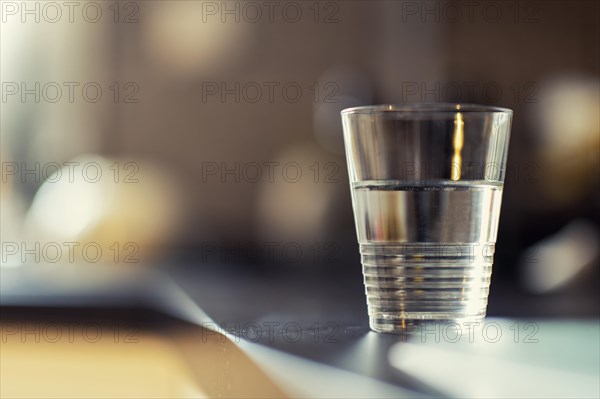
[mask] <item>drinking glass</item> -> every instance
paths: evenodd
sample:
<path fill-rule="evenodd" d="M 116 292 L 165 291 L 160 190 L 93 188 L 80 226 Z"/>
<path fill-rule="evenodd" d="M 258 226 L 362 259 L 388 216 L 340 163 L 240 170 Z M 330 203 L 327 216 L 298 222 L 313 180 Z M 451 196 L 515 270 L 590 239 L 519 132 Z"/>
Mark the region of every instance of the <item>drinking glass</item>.
<path fill-rule="evenodd" d="M 496 107 L 461 104 L 417 104 L 413 105 L 384 105 L 349 108 L 341 112 L 355 221 L 361 257 L 371 330 L 382 332 L 403 332 L 414 326 L 433 322 L 476 323 L 485 318 L 501 203 L 512 114 L 512 110 Z"/>

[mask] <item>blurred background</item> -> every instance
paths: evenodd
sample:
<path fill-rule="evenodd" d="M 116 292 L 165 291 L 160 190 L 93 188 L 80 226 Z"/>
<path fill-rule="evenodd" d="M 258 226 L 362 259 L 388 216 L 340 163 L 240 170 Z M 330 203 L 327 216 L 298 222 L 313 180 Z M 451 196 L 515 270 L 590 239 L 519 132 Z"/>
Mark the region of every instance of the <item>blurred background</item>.
<path fill-rule="evenodd" d="M 216 265 L 259 276 L 332 278 L 361 292 L 360 262 L 352 214 L 339 111 L 345 107 L 384 103 L 451 102 L 490 104 L 515 110 L 489 311 L 498 316 L 599 316 L 600 147 L 599 3 L 592 1 L 447 2 L 443 1 L 206 2 L 194 1 L 79 2 L 70 7 L 59 3 L 2 1 L 1 43 L 1 155 L 2 159 L 1 212 L 2 267 L 31 267 L 35 263 L 112 263 L 124 268 L 177 266 L 201 272 Z"/>

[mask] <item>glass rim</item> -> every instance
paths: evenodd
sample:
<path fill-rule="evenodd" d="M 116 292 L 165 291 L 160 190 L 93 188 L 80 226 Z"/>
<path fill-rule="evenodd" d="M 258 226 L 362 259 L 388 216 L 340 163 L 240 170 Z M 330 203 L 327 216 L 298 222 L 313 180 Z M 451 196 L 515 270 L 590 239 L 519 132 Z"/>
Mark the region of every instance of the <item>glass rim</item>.
<path fill-rule="evenodd" d="M 340 115 L 361 114 L 380 114 L 388 112 L 398 112 L 410 114 L 427 113 L 454 113 L 458 112 L 465 113 L 491 113 L 514 114 L 511 109 L 494 106 L 458 103 L 414 103 L 412 104 L 387 104 L 360 106 L 343 109 Z"/>

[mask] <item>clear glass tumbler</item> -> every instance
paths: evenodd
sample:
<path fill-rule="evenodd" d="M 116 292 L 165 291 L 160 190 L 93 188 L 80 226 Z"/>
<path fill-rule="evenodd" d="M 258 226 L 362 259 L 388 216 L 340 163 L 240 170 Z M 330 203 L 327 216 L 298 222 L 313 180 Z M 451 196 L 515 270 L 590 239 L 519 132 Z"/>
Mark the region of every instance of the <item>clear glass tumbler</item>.
<path fill-rule="evenodd" d="M 350 108 L 341 111 L 355 220 L 361 256 L 371 329 L 375 331 L 403 333 L 413 326 L 431 322 L 477 322 L 485 318 L 503 187 L 512 115 L 512 110 L 487 106 L 451 104 L 419 104 L 415 105 L 385 105 Z"/>

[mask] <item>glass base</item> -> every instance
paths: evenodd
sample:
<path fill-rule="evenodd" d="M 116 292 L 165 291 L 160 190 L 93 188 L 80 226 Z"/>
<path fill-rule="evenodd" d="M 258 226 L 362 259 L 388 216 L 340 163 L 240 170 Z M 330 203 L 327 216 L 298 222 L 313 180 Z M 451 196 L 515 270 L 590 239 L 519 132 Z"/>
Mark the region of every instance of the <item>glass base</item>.
<path fill-rule="evenodd" d="M 483 325 L 485 318 L 485 314 L 471 317 L 453 317 L 450 315 L 435 315 L 429 314 L 421 315 L 403 316 L 384 314 L 370 315 L 369 322 L 371 330 L 380 333 L 384 333 L 397 334 L 409 336 L 424 334 L 441 333 L 450 334 L 450 331 L 467 332 Z"/>
<path fill-rule="evenodd" d="M 474 324 L 482 321 L 486 313 L 492 268 L 492 256 L 484 256 L 479 252 L 472 253 L 466 250 L 452 252 L 446 251 L 440 252 L 438 248 L 476 248 L 476 244 L 454 243 L 405 243 L 401 245 L 385 244 L 361 244 L 361 249 L 364 279 L 371 329 L 378 332 L 410 334 L 422 330 L 421 326 L 437 324 L 446 329 L 459 328 L 470 328 Z"/>

